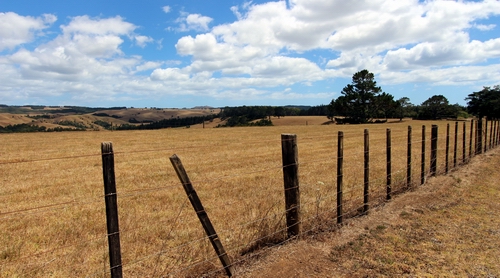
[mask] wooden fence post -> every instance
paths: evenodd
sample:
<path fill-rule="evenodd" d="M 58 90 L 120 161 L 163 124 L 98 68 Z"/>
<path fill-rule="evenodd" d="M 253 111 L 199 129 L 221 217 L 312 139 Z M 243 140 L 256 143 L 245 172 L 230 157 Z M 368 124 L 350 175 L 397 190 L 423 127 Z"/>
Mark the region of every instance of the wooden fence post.
<path fill-rule="evenodd" d="M 412 175 L 411 171 L 412 155 L 412 127 L 410 126 L 408 126 L 407 151 L 407 175 L 406 180 L 407 188 L 410 188 L 411 186 Z"/>
<path fill-rule="evenodd" d="M 121 248 L 120 247 L 120 240 L 118 216 L 118 212 L 114 163 L 114 156 L 112 144 L 111 142 L 102 142 L 101 146 L 103 173 L 104 186 L 105 196 L 106 216 L 108 239 L 111 278 L 122 278 Z"/>
<path fill-rule="evenodd" d="M 438 132 L 438 126 L 436 125 L 432 125 L 431 134 L 431 147 L 430 166 L 430 173 L 432 176 L 436 176 L 437 168 L 437 152 Z"/>
<path fill-rule="evenodd" d="M 497 120 L 496 123 L 496 130 L 495 135 L 496 133 L 495 140 L 495 145 L 496 147 L 499 143 L 500 137 L 500 120 Z"/>
<path fill-rule="evenodd" d="M 466 124 L 467 123 L 463 122 L 463 135 L 462 152 L 462 164 L 465 164 L 466 162 Z"/>
<path fill-rule="evenodd" d="M 368 214 L 369 206 L 369 130 L 365 128 L 364 133 L 364 199 L 363 214 Z"/>
<path fill-rule="evenodd" d="M 189 200 L 193 207 L 214 249 L 219 259 L 222 264 L 227 275 L 231 277 L 233 272 L 230 260 L 210 220 L 208 215 L 203 206 L 180 160 L 175 154 L 169 158 L 185 191 L 187 195 Z"/>
<path fill-rule="evenodd" d="M 421 178 L 420 183 L 421 185 L 425 183 L 425 158 L 426 148 L 425 144 L 426 136 L 425 134 L 426 130 L 425 125 L 422 125 L 422 138 L 421 145 L 422 143 L 421 152 Z"/>
<path fill-rule="evenodd" d="M 476 145 L 476 154 L 481 154 L 482 152 L 482 144 L 483 139 L 482 135 L 483 131 L 483 122 L 481 117 L 479 120 L 478 118 L 478 122 L 476 126 L 476 132 L 477 136 Z"/>
<path fill-rule="evenodd" d="M 391 157 L 392 159 L 391 152 L 391 129 L 386 129 L 386 200 L 390 200 L 392 196 L 391 197 L 392 191 L 392 171 L 391 162 L 392 164 Z"/>
<path fill-rule="evenodd" d="M 446 143 L 445 160 L 445 173 L 448 174 L 449 170 L 449 141 L 450 126 L 448 122 L 447 126 L 446 135 Z"/>
<path fill-rule="evenodd" d="M 492 141 L 492 143 L 491 143 L 493 147 L 496 147 L 495 134 L 496 136 L 497 121 L 495 120 L 491 123 L 493 123 Z"/>
<path fill-rule="evenodd" d="M 455 122 L 455 127 L 454 144 L 454 153 L 453 160 L 454 166 L 452 167 L 456 168 L 457 166 L 457 153 L 458 135 L 458 122 Z"/>
<path fill-rule="evenodd" d="M 299 186 L 298 163 L 298 157 L 297 136 L 294 134 L 281 134 L 282 152 L 283 173 L 284 181 L 284 185 L 285 203 L 286 213 L 287 233 L 289 238 L 299 235 L 301 226 L 300 221 L 300 195 Z"/>
<path fill-rule="evenodd" d="M 492 136 L 494 131 L 493 129 L 494 125 L 494 121 L 490 121 L 490 126 L 489 141 L 489 149 L 493 148 L 492 147 Z"/>
<path fill-rule="evenodd" d="M 495 140 L 495 146 L 497 146 L 499 142 L 500 136 L 500 121 L 498 120 L 496 120 L 496 128 L 495 137 L 494 142 Z"/>
<path fill-rule="evenodd" d="M 342 131 L 338 131 L 338 135 L 337 162 L 337 223 L 340 224 L 343 222 L 343 213 L 342 204 L 343 190 L 342 192 L 343 184 L 343 141 L 344 135 Z"/>
<path fill-rule="evenodd" d="M 470 161 L 473 155 L 472 151 L 473 141 L 474 137 L 475 139 L 474 132 L 474 121 L 472 118 L 471 123 L 470 135 L 469 146 L 469 157 L 468 161 Z"/>
<path fill-rule="evenodd" d="M 484 132 L 485 136 L 484 137 L 484 151 L 485 153 L 488 149 L 488 119 L 489 118 L 485 117 L 485 127 Z"/>

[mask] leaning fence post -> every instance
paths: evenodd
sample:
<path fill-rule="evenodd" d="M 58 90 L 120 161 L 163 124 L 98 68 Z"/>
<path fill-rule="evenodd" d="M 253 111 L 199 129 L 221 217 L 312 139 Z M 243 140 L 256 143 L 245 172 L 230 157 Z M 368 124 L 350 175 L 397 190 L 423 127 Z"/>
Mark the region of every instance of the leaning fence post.
<path fill-rule="evenodd" d="M 222 264 L 227 275 L 231 277 L 233 272 L 230 260 L 209 218 L 207 213 L 204 208 L 179 158 L 175 154 L 169 158 L 180 180 L 185 191 L 211 243 L 218 257 Z"/>
<path fill-rule="evenodd" d="M 421 181 L 420 183 L 421 185 L 425 183 L 425 158 L 426 148 L 425 144 L 426 136 L 425 134 L 426 130 L 425 125 L 422 125 L 422 136 L 421 145 L 422 143 L 421 150 Z"/>
<path fill-rule="evenodd" d="M 286 217 L 287 233 L 289 238 L 300 235 L 300 195 L 299 186 L 298 163 L 298 159 L 297 136 L 294 134 L 281 134 L 282 152 L 282 156 L 285 198 Z"/>
<path fill-rule="evenodd" d="M 438 126 L 436 125 L 432 125 L 431 134 L 431 150 L 430 165 L 431 163 L 430 170 L 430 174 L 435 177 L 437 170 L 437 150 L 438 130 Z"/>
<path fill-rule="evenodd" d="M 407 149 L 407 175 L 406 180 L 407 188 L 410 188 L 411 186 L 411 175 L 412 151 L 412 127 L 410 126 L 408 126 L 408 130 Z"/>
<path fill-rule="evenodd" d="M 389 200 L 391 199 L 392 189 L 392 177 L 391 156 L 391 129 L 386 129 L 386 180 L 386 199 Z"/>
<path fill-rule="evenodd" d="M 368 214 L 369 206 L 369 130 L 365 128 L 364 133 L 364 190 L 363 201 L 364 199 L 363 214 Z"/>
<path fill-rule="evenodd" d="M 342 195 L 343 179 L 343 138 L 344 136 L 342 131 L 338 131 L 338 138 L 337 159 L 337 224 L 341 224 L 343 220 L 342 201 L 343 193 Z"/>
<path fill-rule="evenodd" d="M 114 164 L 114 154 L 111 142 L 103 142 L 101 146 L 103 174 L 105 197 L 106 215 L 108 240 L 110 267 L 111 278 L 122 278 L 122 273 L 121 252 L 120 243 L 117 200 Z"/>

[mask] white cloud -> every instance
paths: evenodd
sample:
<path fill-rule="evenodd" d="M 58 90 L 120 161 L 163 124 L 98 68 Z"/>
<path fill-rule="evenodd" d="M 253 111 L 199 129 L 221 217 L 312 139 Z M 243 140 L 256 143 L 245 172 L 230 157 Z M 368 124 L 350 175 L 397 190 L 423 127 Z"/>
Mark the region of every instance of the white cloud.
<path fill-rule="evenodd" d="M 287 0 L 257 4 L 247 1 L 240 6 L 229 7 L 235 16 L 236 21 L 214 26 L 212 18 L 198 14 L 182 13 L 176 22 L 180 26 L 176 31 L 196 31 L 200 34 L 180 37 L 175 45 L 177 54 L 184 57 L 182 65 L 179 61 L 148 61 L 139 56 L 127 55 L 128 48 L 123 46 L 127 41 L 140 47 L 156 42 L 159 46 L 172 40 L 168 38 L 155 40 L 150 36 L 136 33 L 139 27 L 118 16 L 107 18 L 92 18 L 85 15 L 71 18 L 69 23 L 61 26 L 60 33 L 54 39 L 36 44 L 35 50 L 15 49 L 21 44 L 31 42 L 56 20 L 55 16 L 25 17 L 10 13 L 0 13 L 0 51 L 10 49 L 12 53 L 0 56 L 0 93 L 17 88 L 28 96 L 40 91 L 55 95 L 70 91 L 83 100 L 150 98 L 174 94 L 202 95 L 223 99 L 292 99 L 299 98 L 318 99 L 331 97 L 332 93 L 317 93 L 323 89 L 303 95 L 300 91 L 276 89 L 296 85 L 308 86 L 318 81 L 329 81 L 335 84 L 335 78 L 350 78 L 354 72 L 365 68 L 377 74 L 384 84 L 416 83 L 443 84 L 472 84 L 497 82 L 500 78 L 498 65 L 492 65 L 500 56 L 500 40 L 498 36 L 483 40 L 472 40 L 468 33 L 473 29 L 488 31 L 495 29 L 495 24 L 484 23 L 489 17 L 500 15 L 500 1 L 489 0 L 481 1 L 355 0 L 351 1 L 331 0 Z M 163 6 L 163 13 L 171 12 L 170 6 Z M 2 15 L 13 19 L 2 21 Z M 25 80 L 29 80 L 29 86 L 23 85 Z M 101 92 L 110 92 L 105 97 Z"/>
<path fill-rule="evenodd" d="M 137 27 L 134 25 L 125 21 L 119 16 L 108 18 L 101 19 L 99 18 L 93 19 L 86 15 L 74 17 L 69 24 L 61 27 L 64 33 L 68 34 L 75 33 L 79 33 L 93 35 L 107 35 L 111 34 L 116 35 L 126 35 L 132 33 Z"/>
<path fill-rule="evenodd" d="M 171 11 L 171 7 L 169 6 L 163 6 L 162 9 L 165 13 L 169 13 Z"/>
<path fill-rule="evenodd" d="M 142 48 L 144 48 L 148 42 L 149 43 L 154 42 L 154 39 L 150 37 L 146 36 L 142 36 L 138 35 L 139 36 L 135 36 L 136 44 Z"/>
<path fill-rule="evenodd" d="M 179 26 L 178 31 L 184 32 L 192 30 L 197 31 L 205 31 L 209 30 L 209 26 L 208 26 L 213 19 L 209 17 L 200 15 L 201 14 L 193 14 L 181 13 L 181 17 L 180 17 L 175 21 L 179 23 Z"/>
<path fill-rule="evenodd" d="M 473 26 L 481 31 L 488 31 L 492 30 L 497 26 L 494 24 L 490 24 L 486 25 L 480 24 L 476 24 Z"/>
<path fill-rule="evenodd" d="M 171 81 L 175 81 L 188 80 L 189 78 L 189 74 L 184 72 L 180 69 L 176 68 L 167 68 L 165 69 L 157 69 L 152 72 L 151 77 L 154 80 Z"/>
<path fill-rule="evenodd" d="M 39 32 L 47 28 L 57 20 L 57 17 L 51 14 L 45 14 L 39 17 L 22 16 L 12 12 L 8 12 L 6 13 L 0 13 L 0 51 L 7 49 L 12 49 L 17 46 L 26 43 L 31 42 Z"/>

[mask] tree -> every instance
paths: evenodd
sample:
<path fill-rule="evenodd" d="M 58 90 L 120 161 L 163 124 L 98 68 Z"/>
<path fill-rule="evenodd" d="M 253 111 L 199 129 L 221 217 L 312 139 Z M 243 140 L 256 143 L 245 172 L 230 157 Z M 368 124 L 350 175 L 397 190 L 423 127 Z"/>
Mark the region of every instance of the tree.
<path fill-rule="evenodd" d="M 481 91 L 470 94 L 468 96 L 465 100 L 467 100 L 467 108 L 468 112 L 475 115 L 479 117 L 485 117 L 499 119 L 500 117 L 500 86 L 497 85 L 492 88 L 490 87 L 484 87 Z"/>
<path fill-rule="evenodd" d="M 419 113 L 418 118 L 421 119 L 430 119 L 434 120 L 444 118 L 453 117 L 457 117 L 458 113 L 457 108 L 449 103 L 448 99 L 442 95 L 434 95 L 425 101 L 421 104 Z"/>
<path fill-rule="evenodd" d="M 352 78 L 352 83 L 344 87 L 341 93 L 343 95 L 330 103 L 330 110 L 336 114 L 350 118 L 350 122 L 357 123 L 365 123 L 375 116 L 376 110 L 376 105 L 375 100 L 378 94 L 382 91 L 381 88 L 376 86 L 376 82 L 374 79 L 374 74 L 365 69 L 354 74 Z"/>
<path fill-rule="evenodd" d="M 411 103 L 409 98 L 407 97 L 403 97 L 397 100 L 398 104 L 398 106 L 396 110 L 396 115 L 400 120 L 401 122 L 404 117 L 414 117 L 417 115 L 415 111 L 415 106 Z"/>
<path fill-rule="evenodd" d="M 375 97 L 375 101 L 376 113 L 377 117 L 384 117 L 386 120 L 394 115 L 395 115 L 397 109 L 399 105 L 399 102 L 395 101 L 393 96 L 384 92 L 383 93 Z"/>

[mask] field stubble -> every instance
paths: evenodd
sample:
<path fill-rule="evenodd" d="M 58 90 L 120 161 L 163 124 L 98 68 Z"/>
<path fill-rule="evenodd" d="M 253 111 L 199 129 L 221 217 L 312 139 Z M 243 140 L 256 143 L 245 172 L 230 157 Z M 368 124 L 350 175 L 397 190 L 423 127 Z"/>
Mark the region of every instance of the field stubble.
<path fill-rule="evenodd" d="M 298 138 L 301 203 L 303 230 L 312 232 L 334 226 L 336 210 L 336 191 L 337 131 L 344 130 L 344 211 L 346 215 L 356 215 L 363 204 L 363 131 L 366 127 L 370 132 L 370 155 L 371 199 L 372 205 L 381 203 L 385 195 L 386 172 L 385 163 L 385 139 L 387 127 L 392 129 L 392 151 L 393 191 L 405 190 L 406 170 L 407 126 L 413 126 L 413 142 L 412 179 L 415 186 L 420 180 L 421 125 L 427 125 L 427 172 L 429 163 L 431 122 L 409 122 L 373 125 L 314 125 L 219 129 L 170 129 L 150 131 L 14 134 L 2 135 L 0 164 L 2 169 L 2 187 L 0 191 L 0 272 L 2 277 L 65 276 L 71 275 L 96 277 L 107 276 L 108 268 L 107 242 L 100 145 L 104 141 L 113 141 L 120 222 L 123 270 L 126 276 L 158 277 L 163 276 L 187 276 L 217 270 L 219 263 L 196 217 L 168 158 L 175 153 L 179 156 L 227 251 L 234 261 L 245 259 L 245 253 L 283 240 L 285 235 L 283 186 L 280 133 L 296 133 Z M 438 170 L 444 170 L 446 121 L 434 122 L 439 126 Z M 457 149 L 461 151 L 461 139 Z"/>

